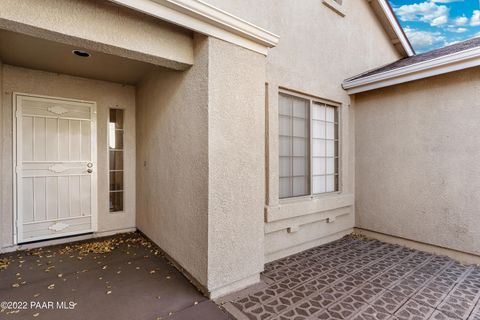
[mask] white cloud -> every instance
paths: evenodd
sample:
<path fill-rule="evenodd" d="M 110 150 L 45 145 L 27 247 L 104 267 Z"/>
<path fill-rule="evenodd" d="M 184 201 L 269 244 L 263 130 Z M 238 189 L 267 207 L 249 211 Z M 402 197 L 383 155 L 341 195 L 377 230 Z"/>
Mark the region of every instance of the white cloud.
<path fill-rule="evenodd" d="M 470 25 L 473 26 L 479 26 L 480 24 L 480 10 L 475 10 L 474 9 L 473 14 L 470 20 Z"/>
<path fill-rule="evenodd" d="M 447 3 L 458 2 L 462 2 L 465 0 L 432 0 L 432 2 L 439 3 Z"/>
<path fill-rule="evenodd" d="M 455 25 L 460 26 L 462 26 L 466 25 L 469 21 L 469 19 L 467 17 L 463 16 L 459 17 L 458 17 L 453 21 Z"/>
<path fill-rule="evenodd" d="M 447 31 L 457 33 L 463 33 L 468 31 L 469 29 L 461 27 L 457 28 L 447 28 Z"/>
<path fill-rule="evenodd" d="M 408 27 L 407 26 L 404 30 L 408 38 L 412 44 L 415 49 L 420 52 L 424 51 L 432 46 L 439 44 L 444 44 L 447 38 L 439 32 L 434 32 L 424 31 Z"/>
<path fill-rule="evenodd" d="M 448 22 L 448 16 L 439 16 L 431 21 L 430 25 L 433 26 L 437 26 L 445 24 Z"/>
<path fill-rule="evenodd" d="M 418 3 L 407 5 L 403 5 L 394 9 L 400 20 L 405 21 L 420 21 L 428 23 L 433 26 L 438 26 L 444 24 L 448 22 L 449 10 L 447 6 L 442 5 L 438 5 L 433 1 L 427 2 Z"/>

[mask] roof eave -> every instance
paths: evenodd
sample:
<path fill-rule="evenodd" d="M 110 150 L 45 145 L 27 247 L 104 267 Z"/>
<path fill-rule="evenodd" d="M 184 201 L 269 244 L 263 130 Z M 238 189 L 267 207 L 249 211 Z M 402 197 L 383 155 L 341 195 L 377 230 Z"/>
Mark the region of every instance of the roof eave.
<path fill-rule="evenodd" d="M 115 3 L 160 19 L 203 34 L 221 39 L 262 54 L 267 55 L 268 49 L 276 46 L 279 40 L 279 36 L 204 2 L 200 0 L 108 0 Z"/>
<path fill-rule="evenodd" d="M 388 71 L 357 79 L 353 78 L 345 80 L 342 85 L 348 94 L 354 94 L 412 81 L 473 67 L 480 65 L 480 47 L 474 48 L 454 53 L 444 56 Z"/>
<path fill-rule="evenodd" d="M 391 32 L 395 33 L 395 38 L 391 40 L 393 44 L 399 43 L 400 44 L 399 48 L 397 45 L 396 47 L 400 52 L 403 56 L 408 57 L 415 55 L 415 52 L 403 29 L 394 13 L 392 8 L 388 1 L 389 0 L 368 0 L 369 2 L 373 2 L 377 3 L 379 8 L 381 12 L 376 14 L 382 14 L 388 22 L 388 25 L 386 25 L 381 21 L 385 28 L 391 28 Z M 373 10 L 376 12 L 379 10 Z"/>

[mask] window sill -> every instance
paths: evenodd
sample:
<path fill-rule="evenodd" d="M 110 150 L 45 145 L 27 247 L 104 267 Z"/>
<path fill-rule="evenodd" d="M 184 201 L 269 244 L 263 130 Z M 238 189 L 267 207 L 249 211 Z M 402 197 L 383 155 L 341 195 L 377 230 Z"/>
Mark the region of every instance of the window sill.
<path fill-rule="evenodd" d="M 345 11 L 343 7 L 335 1 L 333 0 L 322 0 L 322 3 L 336 13 L 342 17 L 345 17 Z"/>
<path fill-rule="evenodd" d="M 107 213 L 112 214 L 123 214 L 126 212 L 123 210 L 121 211 L 110 211 Z"/>
<path fill-rule="evenodd" d="M 268 207 L 266 211 L 266 222 L 271 222 L 286 219 L 332 210 L 340 208 L 353 206 L 354 202 L 354 194 L 346 194 L 335 192 L 331 193 L 312 197 L 311 196 L 281 200 L 279 206 L 272 207 Z"/>

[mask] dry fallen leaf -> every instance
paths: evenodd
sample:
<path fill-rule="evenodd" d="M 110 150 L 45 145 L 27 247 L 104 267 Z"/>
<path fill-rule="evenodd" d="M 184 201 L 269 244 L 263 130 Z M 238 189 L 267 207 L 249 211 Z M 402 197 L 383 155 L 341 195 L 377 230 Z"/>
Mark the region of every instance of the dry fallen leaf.
<path fill-rule="evenodd" d="M 33 297 L 36 297 L 41 296 L 39 295 L 41 294 L 37 293 L 33 295 L 35 296 Z"/>
<path fill-rule="evenodd" d="M 57 276 L 60 278 L 64 277 L 63 276 L 62 272 L 61 274 L 60 272 Z"/>
<path fill-rule="evenodd" d="M 151 274 L 155 273 L 156 271 L 155 270 L 151 270 L 150 273 Z"/>
<path fill-rule="evenodd" d="M 37 317 L 39 314 L 40 313 L 37 313 L 33 314 L 33 317 Z"/>
<path fill-rule="evenodd" d="M 1 258 L 0 261 L 0 270 L 6 269 L 10 263 L 10 259 L 6 258 Z"/>
<path fill-rule="evenodd" d="M 11 285 L 13 286 L 11 287 L 15 287 L 14 288 L 21 286 L 17 283 L 15 283 Z"/>
<path fill-rule="evenodd" d="M 112 293 L 113 292 L 110 290 L 105 293 L 108 295 Z"/>
<path fill-rule="evenodd" d="M 50 284 L 47 288 L 51 290 L 52 289 L 54 289 L 55 285 L 56 284 Z"/>

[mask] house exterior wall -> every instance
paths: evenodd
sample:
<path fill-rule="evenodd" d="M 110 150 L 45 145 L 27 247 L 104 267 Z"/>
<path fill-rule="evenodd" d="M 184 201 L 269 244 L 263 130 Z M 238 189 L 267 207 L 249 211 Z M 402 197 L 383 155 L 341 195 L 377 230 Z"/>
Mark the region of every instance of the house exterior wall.
<path fill-rule="evenodd" d="M 302 1 L 274 0 L 262 1 L 261 6 L 256 0 L 208 0 L 209 3 L 247 20 L 280 36 L 280 41 L 277 47 L 269 50 L 266 67 L 267 96 L 266 109 L 266 160 L 267 187 L 265 217 L 265 260 L 269 261 L 336 239 L 351 231 L 354 225 L 354 112 L 349 106 L 353 103 L 340 85 L 345 78 L 396 60 L 400 57 L 374 14 L 367 1 L 343 1 L 342 9 L 345 16 L 341 16 L 317 0 Z M 341 193 L 323 195 L 312 199 L 308 197 L 289 200 L 279 200 L 278 193 L 278 96 L 279 88 L 291 89 L 308 95 L 331 100 L 340 103 L 341 135 Z M 336 217 L 335 223 L 326 223 L 328 217 Z M 288 233 L 290 227 L 299 231 Z"/>
<path fill-rule="evenodd" d="M 16 92 L 65 98 L 95 101 L 97 105 L 97 165 L 95 169 L 98 170 L 98 232 L 121 230 L 135 228 L 135 94 L 134 87 L 106 82 L 16 67 L 8 65 L 3 65 L 2 78 L 2 116 L 1 120 L 3 129 L 2 139 L 2 170 L 1 174 L 2 204 L 0 212 L 1 218 L 1 241 L 0 249 L 5 249 L 14 244 L 13 179 L 13 112 L 13 99 L 12 94 Z M 125 109 L 125 189 L 125 213 L 109 213 L 108 201 L 109 197 L 107 139 L 107 131 L 109 111 L 111 107 Z"/>
<path fill-rule="evenodd" d="M 212 298 L 259 281 L 259 274 L 263 268 L 264 145 L 264 106 L 265 59 L 262 55 L 216 39 L 198 35 L 195 38 L 195 62 L 190 70 L 182 72 L 156 70 L 140 83 L 137 90 L 137 119 L 138 123 L 137 140 L 137 227 L 154 241 L 196 280 Z"/>
<path fill-rule="evenodd" d="M 199 282 L 205 288 L 207 283 L 208 211 L 208 41 L 206 37 L 198 37 L 195 42 L 195 63 L 188 71 L 180 72 L 164 69 L 155 70 L 144 79 L 137 87 L 137 216 L 136 221 L 137 227 L 149 237 Z"/>
<path fill-rule="evenodd" d="M 480 255 L 480 226 L 478 222 L 480 202 L 480 141 L 478 137 L 478 125 L 480 121 L 480 67 L 460 71 L 355 95 L 356 134 L 356 223 L 358 227 L 399 237 Z"/>
<path fill-rule="evenodd" d="M 265 200 L 265 166 L 264 162 L 265 144 L 265 114 L 264 110 L 265 98 L 265 56 L 214 38 L 209 38 L 209 75 L 208 80 L 209 90 L 208 145 L 209 159 L 208 163 L 209 177 L 208 188 L 209 194 L 208 237 L 208 287 L 214 297 L 241 288 L 259 281 L 259 273 L 263 271 L 264 259 L 264 251 L 263 212 Z"/>
<path fill-rule="evenodd" d="M 91 0 L 47 0 L 40 5 L 33 0 L 7 1 L 0 17 L 0 27 L 55 41 L 74 44 L 183 71 L 174 71 L 158 68 L 150 74 L 136 88 L 63 76 L 57 79 L 51 74 L 8 67 L 12 75 L 6 90 L 30 91 L 34 93 L 92 100 L 107 105 L 131 99 L 130 112 L 134 112 L 136 93 L 138 127 L 136 160 L 137 184 L 136 226 L 159 245 L 214 297 L 257 282 L 265 262 L 333 240 L 351 231 L 354 225 L 354 112 L 350 98 L 341 87 L 343 79 L 368 69 L 396 60 L 398 55 L 366 1 L 346 1 L 343 7 L 344 17 L 316 0 L 302 2 L 269 0 L 259 5 L 258 1 L 210 0 L 210 3 L 279 34 L 281 38 L 280 46 L 271 50 L 268 57 L 214 38 L 201 36 L 110 4 Z M 314 197 L 306 197 L 280 201 L 278 195 L 278 94 L 281 88 L 340 103 L 340 176 L 340 192 Z M 11 118 L 11 107 L 3 111 Z M 129 215 L 126 224 L 135 225 Z M 116 221 L 104 221 L 109 226 Z M 76 81 L 85 86 L 75 86 Z"/>
<path fill-rule="evenodd" d="M 0 28 L 66 44 L 75 45 L 85 49 L 93 50 L 176 69 L 185 69 L 193 63 L 193 47 L 192 32 L 154 18 L 114 4 L 108 1 L 86 0 L 2 0 L 2 7 L 0 11 Z"/>

